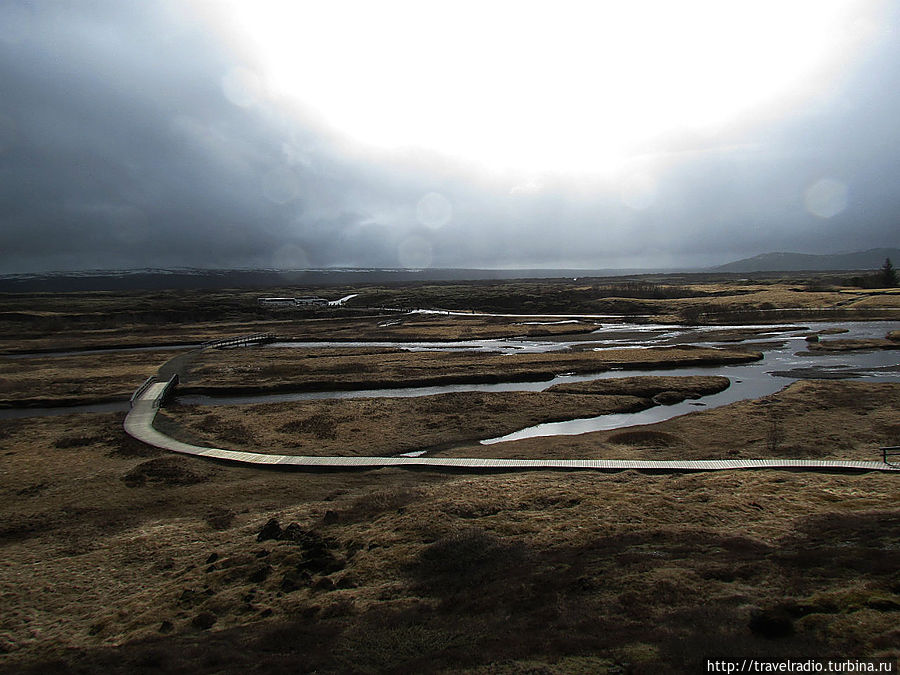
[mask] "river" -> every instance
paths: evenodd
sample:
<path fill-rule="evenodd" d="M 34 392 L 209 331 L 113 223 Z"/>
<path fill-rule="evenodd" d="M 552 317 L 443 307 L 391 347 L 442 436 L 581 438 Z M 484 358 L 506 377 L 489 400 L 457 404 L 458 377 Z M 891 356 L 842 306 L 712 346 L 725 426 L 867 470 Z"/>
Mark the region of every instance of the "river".
<path fill-rule="evenodd" d="M 616 414 L 538 425 L 501 437 L 483 440 L 485 444 L 538 436 L 571 435 L 661 421 L 702 408 L 710 408 L 775 393 L 794 380 L 813 377 L 865 379 L 869 381 L 900 381 L 900 350 L 881 350 L 835 353 L 807 351 L 806 337 L 810 332 L 841 331 L 822 339 L 855 339 L 883 337 L 888 331 L 900 329 L 900 322 L 827 322 L 798 326 L 724 326 L 686 327 L 674 325 L 615 324 L 595 330 L 588 336 L 508 340 L 479 340 L 450 343 L 366 342 L 348 343 L 358 347 L 391 347 L 411 350 L 459 350 L 507 353 L 542 352 L 566 349 L 603 349 L 663 346 L 688 343 L 704 346 L 734 345 L 732 341 L 717 340 L 724 332 L 760 329 L 761 334 L 737 344 L 751 345 L 763 352 L 763 360 L 739 365 L 647 370 L 614 370 L 585 375 L 562 373 L 550 380 L 485 384 L 468 384 L 390 389 L 312 392 L 222 397 L 188 396 L 177 399 L 183 404 L 227 405 L 324 399 L 376 397 L 414 397 L 456 392 L 542 391 L 556 384 L 641 375 L 721 375 L 730 378 L 731 386 L 723 392 L 669 406 L 657 406 L 637 413 Z M 276 343 L 267 348 L 323 346 L 323 343 Z M 335 341 L 327 346 L 349 346 Z"/>
<path fill-rule="evenodd" d="M 699 409 L 715 407 L 776 392 L 794 380 L 812 377 L 864 379 L 868 381 L 900 381 L 900 349 L 834 353 L 807 351 L 805 338 L 810 332 L 837 331 L 841 334 L 823 335 L 822 340 L 884 337 L 888 331 L 900 329 L 900 322 L 871 321 L 866 322 L 818 322 L 795 326 L 721 326 L 691 327 L 651 324 L 609 324 L 584 335 L 537 338 L 435 342 L 360 341 L 356 342 L 287 342 L 268 345 L 265 349 L 329 347 L 389 347 L 415 351 L 461 350 L 490 353 L 532 353 L 570 349 L 587 350 L 663 346 L 689 343 L 703 346 L 748 345 L 763 352 L 763 360 L 739 365 L 649 370 L 613 370 L 587 375 L 561 373 L 551 380 L 346 391 L 326 391 L 220 397 L 200 396 L 177 397 L 180 403 L 215 406 L 325 399 L 377 397 L 414 397 L 456 392 L 542 391 L 556 384 L 641 375 L 721 375 L 730 378 L 731 386 L 723 392 L 669 406 L 658 406 L 636 413 L 616 414 L 538 425 L 501 437 L 483 440 L 485 444 L 538 436 L 570 435 L 661 421 Z M 128 409 L 127 402 L 90 406 L 74 406 L 65 408 L 0 410 L 0 418 Z M 736 344 L 726 333 L 758 328 L 760 334 Z"/>

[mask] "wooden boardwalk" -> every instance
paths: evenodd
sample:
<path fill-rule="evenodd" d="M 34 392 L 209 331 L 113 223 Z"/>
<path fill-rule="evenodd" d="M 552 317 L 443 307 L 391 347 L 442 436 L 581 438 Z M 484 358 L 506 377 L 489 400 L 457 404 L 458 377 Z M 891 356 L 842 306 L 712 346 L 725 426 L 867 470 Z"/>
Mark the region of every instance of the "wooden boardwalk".
<path fill-rule="evenodd" d="M 136 394 L 124 423 L 124 430 L 131 436 L 152 446 L 178 453 L 249 465 L 332 470 L 369 469 L 393 467 L 482 472 L 540 470 L 571 470 L 680 472 L 764 469 L 865 472 L 869 471 L 900 472 L 900 467 L 880 461 L 760 459 L 756 460 L 662 460 L 538 459 L 532 460 L 512 459 L 414 457 L 369 457 L 305 456 L 258 453 L 197 446 L 178 441 L 156 430 L 152 424 L 162 400 L 172 385 L 171 381 L 145 384 Z"/>
<path fill-rule="evenodd" d="M 202 344 L 200 348 L 211 348 L 216 349 L 241 347 L 270 342 L 275 341 L 278 337 L 273 333 L 257 333 L 253 334 L 214 340 Z"/>

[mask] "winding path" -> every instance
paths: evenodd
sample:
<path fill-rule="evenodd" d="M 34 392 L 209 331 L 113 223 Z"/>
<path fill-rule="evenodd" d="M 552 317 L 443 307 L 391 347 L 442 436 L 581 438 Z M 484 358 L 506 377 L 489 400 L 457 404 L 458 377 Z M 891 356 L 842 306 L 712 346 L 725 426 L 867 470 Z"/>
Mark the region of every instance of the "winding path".
<path fill-rule="evenodd" d="M 304 469 L 320 469 L 339 470 L 395 467 L 478 472 L 540 470 L 588 470 L 611 471 L 635 470 L 659 472 L 684 472 L 753 469 L 773 469 L 862 472 L 867 471 L 896 472 L 900 467 L 878 461 L 763 459 L 753 460 L 630 460 L 574 459 L 563 460 L 543 459 L 530 460 L 516 459 L 417 457 L 367 457 L 307 456 L 268 454 L 204 447 L 181 442 L 162 433 L 152 426 L 162 401 L 175 385 L 174 378 L 168 382 L 150 381 L 135 393 L 131 409 L 124 422 L 124 430 L 134 438 L 152 446 L 173 452 L 248 465 Z"/>

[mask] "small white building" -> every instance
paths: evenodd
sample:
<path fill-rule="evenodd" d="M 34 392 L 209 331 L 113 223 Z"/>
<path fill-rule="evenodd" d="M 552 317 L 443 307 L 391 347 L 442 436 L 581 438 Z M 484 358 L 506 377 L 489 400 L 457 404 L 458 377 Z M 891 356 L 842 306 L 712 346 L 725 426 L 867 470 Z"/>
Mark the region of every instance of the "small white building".
<path fill-rule="evenodd" d="M 328 304 L 328 301 L 326 299 L 319 297 L 313 296 L 311 297 L 294 298 L 294 304 L 298 306 L 323 306 Z"/>
<path fill-rule="evenodd" d="M 295 299 L 286 297 L 260 297 L 258 300 L 258 304 L 265 306 L 276 307 L 280 307 L 295 306 Z"/>
<path fill-rule="evenodd" d="M 268 307 L 300 307 L 307 308 L 321 306 L 326 306 L 330 303 L 326 299 L 315 296 L 297 298 L 289 297 L 262 297 L 258 298 L 258 304 Z"/>

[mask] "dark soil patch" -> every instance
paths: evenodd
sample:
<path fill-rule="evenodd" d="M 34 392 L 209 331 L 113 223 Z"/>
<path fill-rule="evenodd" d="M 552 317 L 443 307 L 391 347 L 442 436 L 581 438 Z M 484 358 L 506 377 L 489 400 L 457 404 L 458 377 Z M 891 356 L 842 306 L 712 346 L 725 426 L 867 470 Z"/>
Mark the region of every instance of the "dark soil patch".
<path fill-rule="evenodd" d="M 198 462 L 179 457 L 163 457 L 149 460 L 138 465 L 123 476 L 123 480 L 128 487 L 141 487 L 149 483 L 168 486 L 197 484 L 209 480 L 212 473 L 208 465 Z"/>
<path fill-rule="evenodd" d="M 667 448 L 680 445 L 683 441 L 677 436 L 672 434 L 650 430 L 636 430 L 632 431 L 626 431 L 611 435 L 607 440 L 611 443 L 635 446 Z"/>
<path fill-rule="evenodd" d="M 426 589 L 442 595 L 476 587 L 501 578 L 508 580 L 523 570 L 526 550 L 521 543 L 507 542 L 493 534 L 478 528 L 471 528 L 452 533 L 437 540 L 423 550 L 412 570 L 413 574 Z"/>

